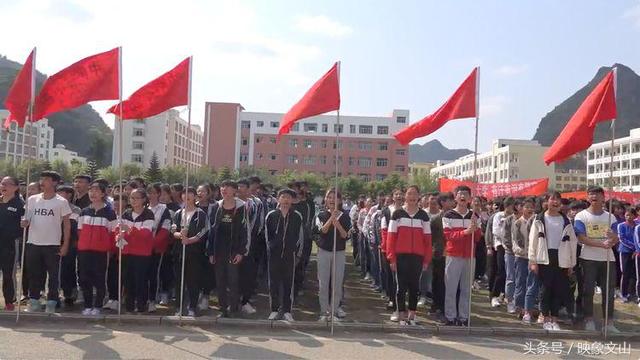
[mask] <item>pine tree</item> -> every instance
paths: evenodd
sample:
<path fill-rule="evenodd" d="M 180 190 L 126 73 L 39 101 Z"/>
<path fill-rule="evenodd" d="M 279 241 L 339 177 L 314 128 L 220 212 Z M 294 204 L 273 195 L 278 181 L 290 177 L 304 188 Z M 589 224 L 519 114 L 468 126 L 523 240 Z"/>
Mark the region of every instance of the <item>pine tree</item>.
<path fill-rule="evenodd" d="M 91 176 L 92 179 L 95 179 L 97 176 L 98 172 L 98 168 L 97 164 L 94 160 L 90 160 L 87 162 L 86 169 L 87 175 Z"/>
<path fill-rule="evenodd" d="M 153 152 L 152 156 L 150 160 L 150 166 L 146 171 L 144 175 L 145 180 L 150 183 L 158 182 L 162 180 L 162 172 L 160 168 L 160 164 L 156 152 Z"/>

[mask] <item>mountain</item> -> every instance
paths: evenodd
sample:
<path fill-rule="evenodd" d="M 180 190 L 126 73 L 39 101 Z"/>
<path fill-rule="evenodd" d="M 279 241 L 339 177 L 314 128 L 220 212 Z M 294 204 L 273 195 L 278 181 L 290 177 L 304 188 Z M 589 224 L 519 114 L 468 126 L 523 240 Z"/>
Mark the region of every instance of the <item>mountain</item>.
<path fill-rule="evenodd" d="M 84 105 L 71 110 L 54 114 L 48 116 L 49 124 L 55 131 L 54 136 L 54 144 L 63 144 L 68 149 L 76 151 L 82 156 L 95 160 L 99 166 L 109 165 L 111 161 L 113 137 L 112 131 L 104 122 L 98 113 L 90 105 Z M 4 107 L 4 102 L 9 89 L 22 65 L 16 62 L 9 60 L 5 56 L 0 56 L 0 108 Z M 44 74 L 37 72 L 36 77 L 36 92 L 40 89 L 46 78 Z"/>
<path fill-rule="evenodd" d="M 629 135 L 629 130 L 640 126 L 640 77 L 630 68 L 621 64 L 615 64 L 611 67 L 601 67 L 590 82 L 556 107 L 542 118 L 533 139 L 539 141 L 542 145 L 550 146 L 560 133 L 585 98 L 613 67 L 617 67 L 617 87 L 616 98 L 618 118 L 616 119 L 615 128 L 616 137 L 624 137 Z M 594 137 L 594 142 L 601 142 L 611 139 L 610 122 L 604 122 L 597 125 Z M 584 167 L 583 160 L 583 155 L 579 155 L 577 159 L 571 159 L 560 165 L 561 167 L 578 166 Z"/>
<path fill-rule="evenodd" d="M 472 151 L 467 149 L 449 149 L 444 146 L 437 140 L 432 140 L 422 145 L 414 144 L 409 147 L 409 162 L 435 162 L 438 160 L 453 160 L 468 154 L 472 153 Z"/>

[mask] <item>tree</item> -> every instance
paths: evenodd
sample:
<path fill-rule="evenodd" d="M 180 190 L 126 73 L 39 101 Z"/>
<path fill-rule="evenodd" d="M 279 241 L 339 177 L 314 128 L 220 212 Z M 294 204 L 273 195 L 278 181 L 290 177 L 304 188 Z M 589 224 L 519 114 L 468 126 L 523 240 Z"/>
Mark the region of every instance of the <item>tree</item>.
<path fill-rule="evenodd" d="M 86 166 L 76 159 L 73 159 L 70 163 L 70 168 L 71 176 L 74 177 L 78 175 L 85 174 L 87 174 L 86 170 Z"/>
<path fill-rule="evenodd" d="M 101 133 L 96 129 L 91 131 L 92 140 L 89 151 L 89 158 L 97 163 L 98 167 L 102 167 L 107 165 L 111 160 L 111 154 L 113 145 L 112 142 L 113 141 L 111 137 L 107 137 Z"/>
<path fill-rule="evenodd" d="M 215 171 L 210 167 L 205 165 L 197 169 L 194 174 L 190 178 L 190 183 L 197 185 L 205 183 L 213 183 L 217 180 L 217 175 Z"/>
<path fill-rule="evenodd" d="M 139 166 L 135 164 L 130 163 L 126 163 L 122 166 L 123 178 L 124 180 L 128 180 L 132 177 L 136 177 L 141 176 L 142 172 L 142 168 Z"/>
<path fill-rule="evenodd" d="M 16 177 L 18 174 L 17 168 L 13 165 L 11 161 L 5 160 L 1 160 L 0 163 L 0 177 L 11 176 Z"/>
<path fill-rule="evenodd" d="M 160 164 L 156 152 L 154 151 L 150 160 L 150 164 L 149 168 L 145 171 L 144 177 L 147 183 L 153 183 L 157 182 L 162 181 L 162 176 L 163 176 L 162 172 L 160 168 Z"/>
<path fill-rule="evenodd" d="M 112 166 L 108 166 L 97 171 L 98 176 L 112 184 L 114 184 L 118 183 L 119 179 L 119 171 L 113 167 Z"/>
<path fill-rule="evenodd" d="M 230 168 L 226 166 L 224 166 L 219 169 L 217 178 L 217 182 L 220 183 L 223 181 L 233 179 L 233 175 Z"/>
<path fill-rule="evenodd" d="M 98 167 L 97 163 L 93 160 L 89 160 L 87 163 L 86 168 L 86 174 L 92 177 L 92 179 L 96 179 L 98 174 Z"/>
<path fill-rule="evenodd" d="M 343 198 L 348 197 L 353 200 L 357 199 L 359 195 L 364 193 L 364 182 L 360 179 L 353 176 L 348 177 L 339 179 L 339 190 L 342 194 Z"/>
<path fill-rule="evenodd" d="M 429 174 L 421 174 L 414 177 L 412 183 L 419 186 L 422 193 L 434 192 L 438 191 L 438 180 L 434 177 Z"/>
<path fill-rule="evenodd" d="M 64 182 L 69 181 L 71 180 L 73 176 L 72 177 L 71 167 L 65 162 L 61 159 L 55 159 L 51 164 L 51 170 L 56 171 L 61 177 L 63 181 Z"/>
<path fill-rule="evenodd" d="M 32 182 L 38 179 L 39 173 L 45 170 L 52 170 L 51 165 L 48 161 L 36 160 L 26 160 L 19 164 L 16 170 L 16 174 L 21 181 L 26 181 Z M 30 174 L 27 174 L 29 170 Z M 29 179 L 26 178 L 29 177 Z"/>
<path fill-rule="evenodd" d="M 178 183 L 184 183 L 185 179 L 185 174 L 186 170 L 184 166 L 180 165 L 176 166 L 168 166 L 162 169 L 162 178 L 164 182 L 169 184 Z"/>

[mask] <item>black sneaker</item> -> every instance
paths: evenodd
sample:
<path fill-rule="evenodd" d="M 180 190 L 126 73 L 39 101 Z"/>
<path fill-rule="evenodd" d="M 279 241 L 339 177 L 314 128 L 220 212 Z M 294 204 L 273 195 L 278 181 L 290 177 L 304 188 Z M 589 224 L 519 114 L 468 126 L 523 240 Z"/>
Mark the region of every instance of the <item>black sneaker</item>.
<path fill-rule="evenodd" d="M 467 327 L 468 325 L 468 320 L 457 320 L 457 325 L 463 327 Z"/>
<path fill-rule="evenodd" d="M 445 318 L 440 321 L 439 320 L 439 325 L 446 326 L 457 326 L 457 324 L 455 320 L 449 320 Z"/>

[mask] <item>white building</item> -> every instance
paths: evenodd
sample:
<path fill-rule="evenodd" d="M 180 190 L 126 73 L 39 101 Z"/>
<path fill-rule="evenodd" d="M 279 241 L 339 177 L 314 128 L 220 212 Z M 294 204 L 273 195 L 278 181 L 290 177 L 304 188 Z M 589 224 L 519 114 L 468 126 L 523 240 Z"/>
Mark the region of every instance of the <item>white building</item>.
<path fill-rule="evenodd" d="M 555 164 L 545 165 L 543 161 L 543 154 L 549 148 L 540 145 L 537 141 L 531 140 L 499 139 L 493 141 L 491 151 L 477 154 L 477 175 L 479 183 L 502 183 L 527 179 L 544 178 L 549 178 L 549 188 L 555 188 Z M 473 154 L 469 154 L 451 162 L 445 163 L 438 162 L 436 167 L 431 169 L 431 176 L 463 180 L 473 180 Z"/>
<path fill-rule="evenodd" d="M 618 191 L 640 191 L 640 128 L 630 130 L 629 136 L 615 139 L 614 143 L 613 166 L 614 188 Z M 587 151 L 587 178 L 588 184 L 595 184 L 603 186 L 609 186 L 610 168 L 611 160 L 611 140 L 593 144 Z"/>
<path fill-rule="evenodd" d="M 77 152 L 69 150 L 62 144 L 57 144 L 50 152 L 49 162 L 52 162 L 58 158 L 66 163 L 70 163 L 75 160 L 82 164 L 86 164 L 87 160 L 85 157 L 79 156 Z"/>
<path fill-rule="evenodd" d="M 203 133 L 200 127 L 192 124 L 189 133 L 188 122 L 179 117 L 179 112 L 175 110 L 169 110 L 155 116 L 140 120 L 133 120 L 117 121 L 114 133 L 113 158 L 113 166 L 119 166 L 119 126 L 123 123 L 123 162 L 136 164 L 144 168 L 148 167 L 153 154 L 156 153 L 161 167 L 169 165 L 188 165 L 193 169 L 200 167 L 203 163 L 204 152 L 202 143 L 203 139 Z M 187 146 L 187 139 L 190 139 L 191 146 Z"/>
<path fill-rule="evenodd" d="M 54 129 L 48 125 L 48 119 L 44 118 L 32 124 L 27 122 L 23 128 L 19 128 L 14 121 L 8 130 L 0 129 L 0 160 L 8 160 L 15 164 L 19 164 L 24 159 L 37 159 L 45 161 L 49 160 L 53 145 Z M 4 124 L 5 119 L 9 116 L 9 111 L 0 108 L 0 127 Z M 24 144 L 24 154 L 23 151 L 23 142 Z"/>

